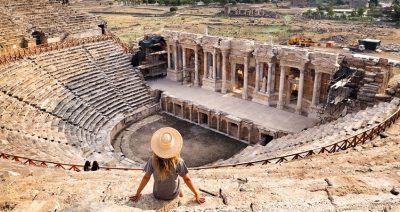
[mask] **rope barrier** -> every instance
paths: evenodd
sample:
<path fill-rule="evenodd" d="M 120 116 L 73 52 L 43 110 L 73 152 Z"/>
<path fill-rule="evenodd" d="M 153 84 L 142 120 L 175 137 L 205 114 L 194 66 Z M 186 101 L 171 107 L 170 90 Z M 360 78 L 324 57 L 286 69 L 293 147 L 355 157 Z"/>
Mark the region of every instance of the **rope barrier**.
<path fill-rule="evenodd" d="M 322 147 L 282 156 L 264 159 L 245 162 L 229 164 L 197 167 L 188 168 L 191 170 L 197 170 L 212 169 L 242 166 L 251 166 L 257 164 L 265 165 L 268 164 L 277 164 L 306 158 L 310 156 L 318 154 L 339 152 L 366 142 L 366 141 L 371 140 L 378 136 L 393 124 L 400 116 L 400 107 L 396 112 L 382 122 L 375 126 L 357 134 L 332 144 Z M 63 163 L 51 161 L 33 159 L 25 157 L 8 154 L 0 152 L 0 158 L 3 159 L 15 161 L 28 165 L 43 167 L 51 167 L 48 165 L 53 165 L 53 167 L 67 170 L 71 170 L 79 172 L 84 165 L 79 165 Z M 135 171 L 144 170 L 141 168 L 107 167 L 100 166 L 100 169 L 109 170 L 118 170 Z"/>

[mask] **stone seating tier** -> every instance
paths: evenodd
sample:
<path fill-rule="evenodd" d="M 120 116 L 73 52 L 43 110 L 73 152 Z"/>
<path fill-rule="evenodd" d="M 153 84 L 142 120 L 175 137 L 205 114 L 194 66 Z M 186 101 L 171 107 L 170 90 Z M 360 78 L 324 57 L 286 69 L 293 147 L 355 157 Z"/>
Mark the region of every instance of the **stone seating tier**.
<path fill-rule="evenodd" d="M 99 26 L 100 20 L 89 14 L 76 11 L 68 6 L 52 3 L 46 0 L 30 1 L 14 0 L 16 1 L 1 1 L 0 4 L 1 12 L 7 17 L 18 17 L 22 22 L 30 25 L 38 31 L 43 33 L 49 38 L 67 35 L 81 34 L 83 32 L 100 31 Z M 25 26 L 20 26 L 15 28 L 23 31 L 27 31 Z M 2 30 L 1 31 L 5 31 L 2 26 L 0 26 Z M 9 36 L 8 32 L 5 37 Z M 3 27 L 7 29 L 7 25 Z"/>
<path fill-rule="evenodd" d="M 108 40 L 44 53 L 6 64 L 0 66 L 0 116 L 2 121 L 0 125 L 2 129 L 0 137 L 4 143 L 13 143 L 13 145 L 0 145 L 0 149 L 16 154 L 27 151 L 32 155 L 36 154 L 42 159 L 46 159 L 46 148 L 53 149 L 54 154 L 49 154 L 48 160 L 69 161 L 78 161 L 82 164 L 82 158 L 89 157 L 104 157 L 106 161 L 114 163 L 121 161 L 125 164 L 134 164 L 134 162 L 120 157 L 119 153 L 114 153 L 109 141 L 109 134 L 114 126 L 126 116 L 132 114 L 137 109 L 145 105 L 151 105 L 155 103 L 139 72 L 130 65 L 130 57 L 123 54 L 123 49 L 113 41 Z M 39 139 L 41 145 L 39 150 L 34 149 Z M 119 61 L 113 66 L 114 59 Z M 62 153 L 64 147 L 69 150 Z M 13 136 L 20 133 L 21 137 Z M 24 143 L 30 143 L 20 147 Z M 56 148 L 61 148 L 60 152 Z"/>
<path fill-rule="evenodd" d="M 265 146 L 257 145 L 253 146 L 249 146 L 228 160 L 216 162 L 216 164 L 226 164 L 264 159 L 276 157 L 296 153 L 326 146 L 350 137 L 357 134 L 382 122 L 396 111 L 400 104 L 400 99 L 393 99 L 390 103 L 382 102 L 374 106 L 358 112 L 354 114 L 349 114 L 331 122 L 313 127 L 296 134 L 292 134 L 273 140 Z"/>

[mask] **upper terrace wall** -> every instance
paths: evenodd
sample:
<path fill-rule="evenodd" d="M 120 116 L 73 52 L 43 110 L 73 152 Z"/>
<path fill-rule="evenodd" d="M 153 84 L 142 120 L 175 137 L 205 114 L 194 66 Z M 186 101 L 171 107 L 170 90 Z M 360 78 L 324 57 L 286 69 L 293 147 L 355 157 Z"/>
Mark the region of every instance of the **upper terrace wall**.
<path fill-rule="evenodd" d="M 86 13 L 76 11 L 66 5 L 55 2 L 51 2 L 47 0 L 28 1 L 22 0 L 2 0 L 0 3 L 0 33 L 0 51 L 10 50 L 10 49 L 30 47 L 39 44 L 43 44 L 63 41 L 64 40 L 88 37 L 100 35 L 104 32 L 98 25 L 106 24 L 96 17 Z"/>
<path fill-rule="evenodd" d="M 269 44 L 246 40 L 215 36 L 169 31 L 165 31 L 163 35 L 167 43 L 168 67 L 168 78 L 177 81 L 191 84 L 221 93 L 232 92 L 236 95 L 240 94 L 242 98 L 248 100 L 313 117 L 322 112 L 327 102 L 332 79 L 339 67 L 339 55 L 337 54 L 295 47 Z M 380 72 L 376 82 L 379 88 L 374 94 L 373 99 L 378 94 L 383 94 L 390 77 L 390 68 L 387 63 L 372 68 L 373 64 L 359 68 L 362 72 L 366 73 L 371 69 L 376 69 L 375 72 Z M 356 92 L 362 92 L 362 87 L 370 86 L 368 76 L 373 76 L 368 74 L 362 76 L 360 87 Z M 351 59 L 347 56 L 348 65 L 352 67 L 362 59 Z"/>
<path fill-rule="evenodd" d="M 255 5 L 226 5 L 224 8 L 224 15 L 231 16 L 243 16 L 258 17 L 277 18 L 281 17 L 281 15 L 279 12 L 271 11 L 265 9 L 261 6 Z"/>

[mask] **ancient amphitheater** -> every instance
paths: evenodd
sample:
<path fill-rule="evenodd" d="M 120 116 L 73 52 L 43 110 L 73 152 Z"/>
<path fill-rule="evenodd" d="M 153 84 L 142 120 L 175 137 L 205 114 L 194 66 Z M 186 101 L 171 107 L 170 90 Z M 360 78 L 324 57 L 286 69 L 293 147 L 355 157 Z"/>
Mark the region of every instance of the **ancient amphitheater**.
<path fill-rule="evenodd" d="M 94 16 L 74 10 L 63 1 L 34 0 L 0 0 L 0 11 L 0 211 L 138 211 L 142 210 L 177 211 L 400 211 L 400 168 L 399 93 L 388 95 L 386 91 L 393 75 L 391 66 L 386 58 L 365 58 L 353 55 L 341 55 L 319 51 L 230 38 L 171 31 L 165 31 L 158 40 L 158 51 L 131 48 L 107 31 L 107 23 Z M 191 141 L 185 143 L 183 156 L 198 155 L 214 159 L 191 167 L 190 176 L 206 198 L 206 204 L 197 205 L 192 201 L 189 190 L 185 186 L 186 199 L 167 202 L 154 199 L 149 185 L 145 190 L 143 198 L 135 203 L 128 200 L 141 179 L 143 161 L 134 150 L 145 147 L 131 138 L 143 136 L 161 124 L 161 117 L 181 123 L 184 138 Z M 98 161 L 101 167 L 98 172 L 82 172 L 85 160 Z M 216 139 L 204 144 L 199 132 Z M 147 56 L 133 66 L 136 57 L 141 52 Z M 232 142 L 236 149 L 226 144 L 213 144 L 221 140 Z"/>

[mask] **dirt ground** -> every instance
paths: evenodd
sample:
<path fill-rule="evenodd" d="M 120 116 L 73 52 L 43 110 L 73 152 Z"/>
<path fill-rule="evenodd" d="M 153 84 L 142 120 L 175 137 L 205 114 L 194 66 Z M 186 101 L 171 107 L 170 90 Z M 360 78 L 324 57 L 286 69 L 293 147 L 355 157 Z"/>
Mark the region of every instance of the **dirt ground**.
<path fill-rule="evenodd" d="M 239 141 L 201 127 L 197 125 L 186 122 L 169 115 L 161 114 L 145 119 L 133 124 L 121 133 L 120 134 L 117 139 L 121 139 L 122 152 L 128 157 L 134 160 L 138 158 L 143 161 L 147 161 L 151 155 L 150 144 L 152 134 L 158 129 L 164 127 L 172 127 L 178 130 L 182 135 L 184 141 L 181 156 L 189 167 L 193 167 L 200 166 L 214 162 L 221 159 L 227 159 L 246 147 L 247 145 Z"/>

